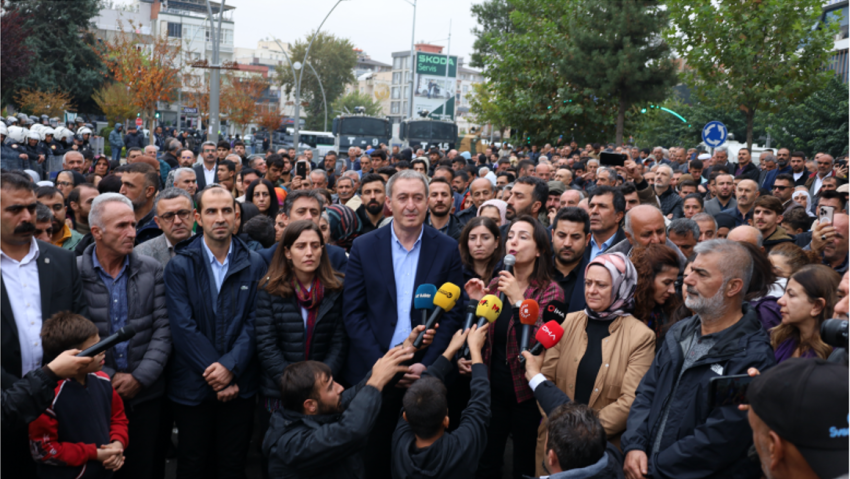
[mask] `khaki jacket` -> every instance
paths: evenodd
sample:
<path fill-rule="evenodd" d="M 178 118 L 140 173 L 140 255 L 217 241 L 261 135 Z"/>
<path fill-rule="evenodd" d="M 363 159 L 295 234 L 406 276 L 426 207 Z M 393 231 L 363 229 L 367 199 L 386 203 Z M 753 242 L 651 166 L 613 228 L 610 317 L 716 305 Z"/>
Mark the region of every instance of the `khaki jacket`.
<path fill-rule="evenodd" d="M 635 396 L 635 391 L 654 359 L 656 336 L 644 323 L 629 315 L 613 320 L 609 329 L 610 335 L 602 341 L 602 362 L 588 406 L 598 412 L 600 421 L 606 432 L 609 441 L 619 447 L 619 437 L 625 429 L 630 408 Z M 563 323 L 564 335 L 561 341 L 545 353 L 542 374 L 573 399 L 575 392 L 575 381 L 579 364 L 587 349 L 587 335 L 585 331 L 588 319 L 583 310 L 567 315 Z M 548 422 L 545 415 L 538 431 L 536 461 L 539 475 L 543 475 L 542 466 Z"/>

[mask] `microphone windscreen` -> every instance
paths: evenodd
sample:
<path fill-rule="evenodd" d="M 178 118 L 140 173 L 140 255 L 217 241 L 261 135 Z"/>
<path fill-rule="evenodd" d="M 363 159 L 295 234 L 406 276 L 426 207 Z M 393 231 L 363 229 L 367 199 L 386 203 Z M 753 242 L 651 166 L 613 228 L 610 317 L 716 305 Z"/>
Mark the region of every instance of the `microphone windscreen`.
<path fill-rule="evenodd" d="M 506 268 L 510 268 L 514 266 L 516 262 L 516 260 L 515 256 L 511 254 L 507 254 L 504 258 L 503 260 L 503 264 Z"/>
<path fill-rule="evenodd" d="M 545 349 L 549 349 L 554 346 L 560 341 L 564 334 L 564 330 L 557 321 L 549 321 L 542 326 L 537 332 L 535 338 Z"/>
<path fill-rule="evenodd" d="M 460 297 L 461 293 L 460 289 L 457 285 L 447 282 L 442 285 L 435 294 L 433 301 L 434 306 L 441 307 L 444 311 L 448 311 L 453 308 Z"/>
<path fill-rule="evenodd" d="M 523 325 L 535 325 L 539 316 L 539 305 L 535 300 L 527 299 L 520 304 L 519 314 L 520 320 Z"/>
<path fill-rule="evenodd" d="M 559 301 L 552 301 L 547 304 L 543 314 L 543 322 L 556 321 L 561 324 L 565 319 L 567 310 L 567 306 L 563 303 Z"/>
<path fill-rule="evenodd" d="M 476 316 L 485 318 L 489 322 L 494 322 L 500 315 L 502 308 L 502 302 L 496 295 L 485 295 L 479 302 L 476 311 Z"/>
<path fill-rule="evenodd" d="M 434 297 L 437 292 L 436 286 L 432 284 L 422 284 L 416 289 L 414 300 L 414 309 L 421 310 L 434 310 Z"/>

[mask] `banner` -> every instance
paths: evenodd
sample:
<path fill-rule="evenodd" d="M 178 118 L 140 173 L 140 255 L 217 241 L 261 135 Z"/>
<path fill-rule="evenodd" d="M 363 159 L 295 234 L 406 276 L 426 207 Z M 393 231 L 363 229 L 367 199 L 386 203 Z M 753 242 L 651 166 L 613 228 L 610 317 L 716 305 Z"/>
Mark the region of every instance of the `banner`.
<path fill-rule="evenodd" d="M 455 113 L 457 66 L 458 57 L 454 56 L 448 57 L 446 55 L 422 52 L 416 52 L 413 110 L 414 118 L 418 118 L 418 112 L 424 110 L 430 111 L 430 118 L 454 121 Z M 446 75 L 447 60 L 448 58 L 448 79 Z"/>

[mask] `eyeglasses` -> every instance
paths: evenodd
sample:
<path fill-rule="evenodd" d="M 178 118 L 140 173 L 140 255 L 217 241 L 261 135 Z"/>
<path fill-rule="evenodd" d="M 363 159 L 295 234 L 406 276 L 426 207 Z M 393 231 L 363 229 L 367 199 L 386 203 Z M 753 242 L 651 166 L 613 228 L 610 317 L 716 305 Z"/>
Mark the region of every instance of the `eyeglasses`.
<path fill-rule="evenodd" d="M 174 220 L 175 216 L 179 217 L 183 221 L 187 221 L 192 211 L 185 209 L 175 212 L 167 212 L 159 216 L 163 221 L 170 222 Z"/>
<path fill-rule="evenodd" d="M 68 187 L 73 186 L 73 184 L 72 182 L 62 181 L 58 181 L 55 183 L 59 186 L 61 186 Z"/>
<path fill-rule="evenodd" d="M 46 233 L 47 236 L 51 236 L 52 238 L 53 232 L 53 228 L 51 227 L 43 230 L 39 229 L 35 229 L 34 232 L 34 236 L 41 236 L 41 235 Z"/>
<path fill-rule="evenodd" d="M 791 188 L 790 186 L 786 186 L 774 185 L 773 189 L 776 190 L 781 191 Z"/>

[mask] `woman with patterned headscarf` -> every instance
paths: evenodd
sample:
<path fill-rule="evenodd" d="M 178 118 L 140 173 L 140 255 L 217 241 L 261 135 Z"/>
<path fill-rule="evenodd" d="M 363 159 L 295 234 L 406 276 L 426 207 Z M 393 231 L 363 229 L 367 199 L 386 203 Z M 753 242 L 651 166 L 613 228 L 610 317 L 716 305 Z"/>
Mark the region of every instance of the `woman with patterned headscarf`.
<path fill-rule="evenodd" d="M 344 248 L 348 254 L 354 239 L 360 235 L 362 231 L 360 220 L 356 213 L 350 208 L 344 205 L 330 205 L 324 210 L 328 215 L 328 221 L 330 229 L 330 237 L 332 242 L 337 246 Z"/>
<path fill-rule="evenodd" d="M 610 441 L 619 447 L 619 437 L 626 427 L 626 422 L 636 389 L 654 359 L 656 334 L 631 314 L 634 307 L 634 295 L 638 279 L 635 267 L 623 253 L 603 253 L 589 263 L 585 271 L 585 310 L 568 314 L 562 325 L 565 331 L 562 339 L 556 346 L 546 351 L 542 373 L 575 402 L 585 404 L 596 411 Z M 544 455 L 547 421 L 543 421 L 539 429 L 537 455 L 538 475 L 542 475 L 541 466 Z"/>

